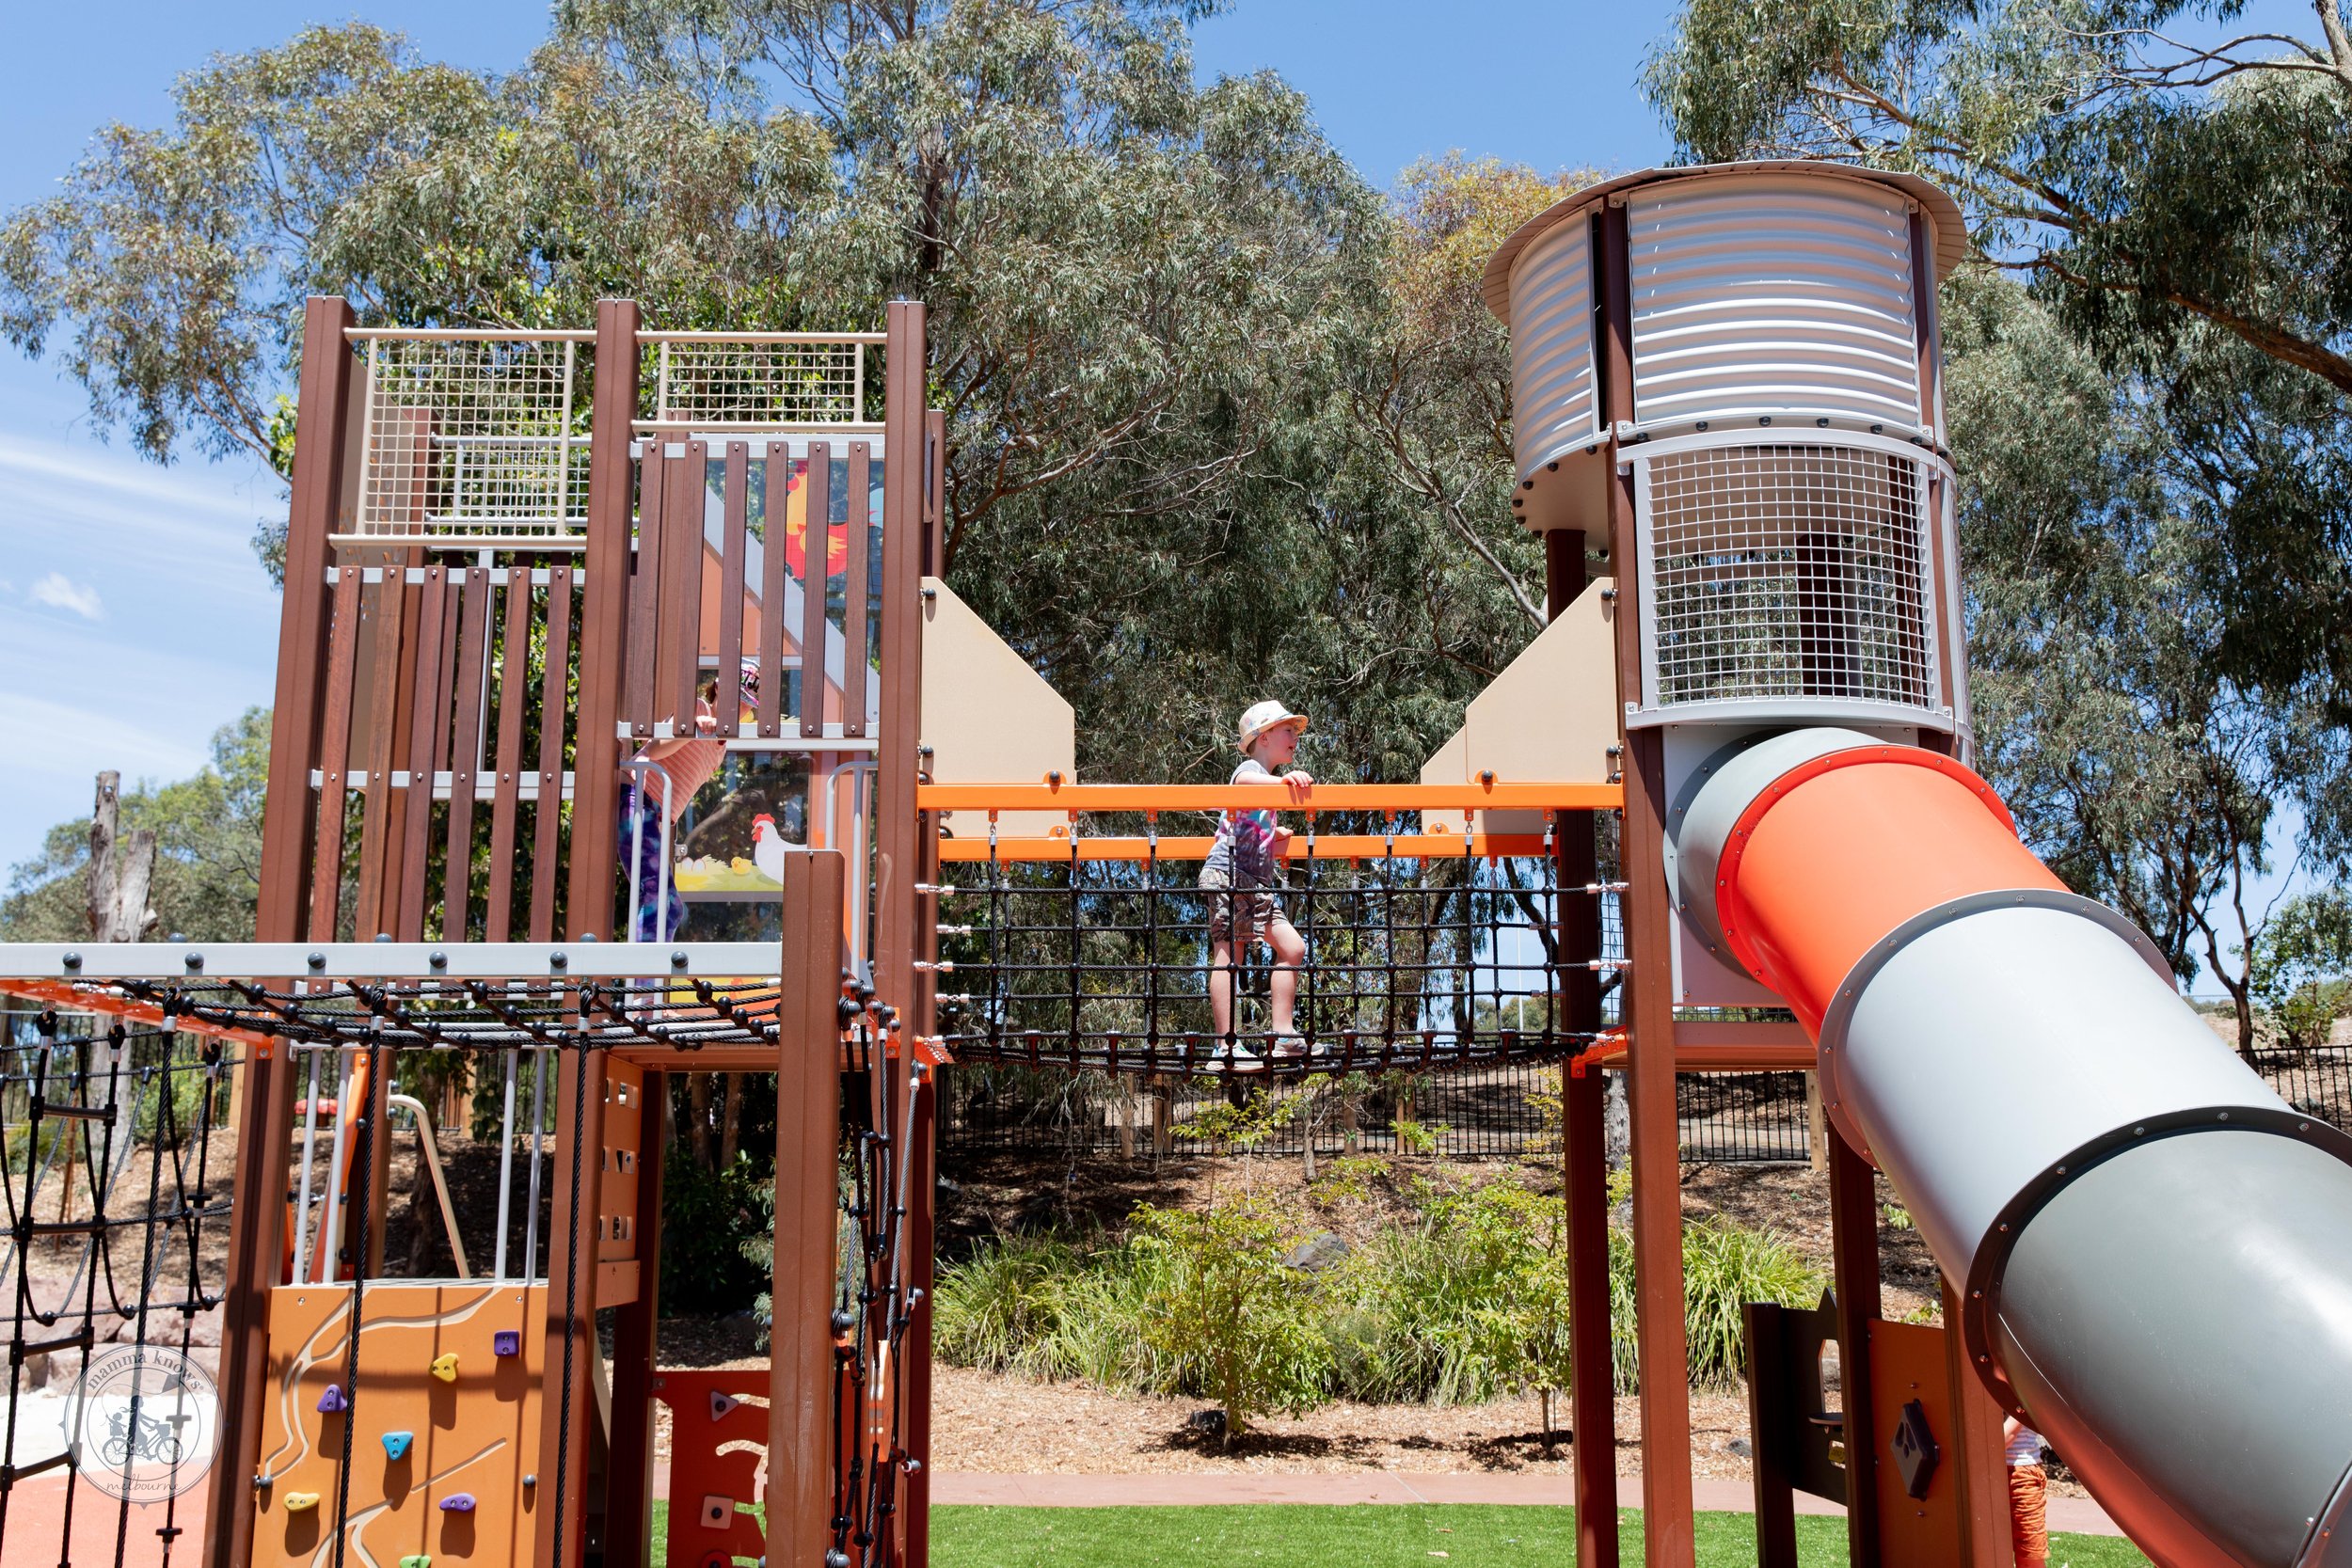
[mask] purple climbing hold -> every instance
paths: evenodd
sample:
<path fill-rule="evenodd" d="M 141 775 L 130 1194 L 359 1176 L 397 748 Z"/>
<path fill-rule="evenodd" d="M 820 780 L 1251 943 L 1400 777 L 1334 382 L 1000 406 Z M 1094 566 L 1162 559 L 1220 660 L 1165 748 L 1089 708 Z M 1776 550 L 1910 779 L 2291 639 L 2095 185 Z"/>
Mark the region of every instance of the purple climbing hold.
<path fill-rule="evenodd" d="M 456 1493 L 440 1499 L 438 1506 L 443 1512 L 461 1513 L 469 1513 L 475 1510 L 476 1500 L 471 1493 Z"/>
<path fill-rule="evenodd" d="M 326 1414 L 344 1413 L 349 1409 L 349 1402 L 340 1385 L 329 1384 L 321 1396 L 316 1406 L 318 1412 Z"/>
<path fill-rule="evenodd" d="M 496 1356 L 506 1357 L 518 1355 L 520 1351 L 520 1332 L 511 1331 L 497 1331 L 494 1335 L 494 1353 Z"/>

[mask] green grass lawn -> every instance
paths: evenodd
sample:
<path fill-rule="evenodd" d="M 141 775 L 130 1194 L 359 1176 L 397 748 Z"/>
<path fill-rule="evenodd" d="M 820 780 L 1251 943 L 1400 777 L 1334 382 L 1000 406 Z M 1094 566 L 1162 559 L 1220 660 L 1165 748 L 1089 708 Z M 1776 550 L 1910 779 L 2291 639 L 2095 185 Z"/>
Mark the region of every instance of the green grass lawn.
<path fill-rule="evenodd" d="M 1573 1510 L 1528 1505 L 1220 1505 L 1074 1509 L 945 1506 L 933 1510 L 932 1560 L 938 1568 L 1188 1568 L 1263 1562 L 1288 1568 L 1421 1568 L 1573 1563 Z M 1699 1568 L 1751 1568 L 1756 1560 L 1753 1519 L 1744 1513 L 1704 1513 L 1696 1518 Z M 2125 1540 L 2080 1535 L 2053 1535 L 2052 1568 L 2146 1568 L 2148 1560 Z M 1804 1561 L 1830 1568 L 1847 1562 L 1843 1520 L 1803 1516 L 1796 1523 Z M 1621 1538 L 1626 1563 L 1640 1563 L 1641 1514 L 1624 1513 Z M 662 1504 L 656 1503 L 654 1565 L 661 1568 Z"/>

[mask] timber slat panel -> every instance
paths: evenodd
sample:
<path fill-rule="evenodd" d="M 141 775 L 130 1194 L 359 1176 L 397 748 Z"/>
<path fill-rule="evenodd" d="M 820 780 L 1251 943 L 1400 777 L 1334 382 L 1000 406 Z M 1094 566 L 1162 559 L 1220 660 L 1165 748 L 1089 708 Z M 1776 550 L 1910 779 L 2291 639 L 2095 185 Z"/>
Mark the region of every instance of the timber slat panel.
<path fill-rule="evenodd" d="M 628 590 L 626 649 L 625 716 L 635 737 L 650 737 L 654 708 L 656 636 L 660 578 L 666 461 L 656 449 L 648 451 L 644 466 L 632 570 Z"/>
<path fill-rule="evenodd" d="M 466 570 L 460 606 L 460 631 L 453 695 L 453 734 L 443 893 L 442 941 L 466 941 L 469 925 L 472 828 L 476 782 L 481 763 L 491 590 L 487 569 L 477 566 Z"/>
<path fill-rule="evenodd" d="M 870 546 L 870 443 L 853 442 L 849 448 L 847 511 L 847 548 L 844 628 L 843 734 L 850 736 L 863 736 L 867 733 L 868 626 L 868 562 Z"/>
<path fill-rule="evenodd" d="M 447 568 L 430 565 L 425 571 L 419 619 L 416 686 L 419 695 L 412 706 L 407 758 L 409 782 L 404 793 L 395 931 L 400 941 L 421 941 L 426 900 L 432 800 L 432 776 L 440 762 L 442 728 L 448 709 L 449 661 L 446 656 L 453 609 L 446 591 Z"/>
<path fill-rule="evenodd" d="M 532 942 L 554 941 L 556 895 L 561 865 L 562 788 L 570 652 L 573 568 L 560 563 L 550 569 L 543 675 L 539 697 L 540 741 L 537 763 L 538 795 L 535 806 L 529 938 Z"/>
<path fill-rule="evenodd" d="M 740 706 L 738 690 L 742 652 L 742 626 L 745 608 L 750 446 L 746 441 L 732 441 L 725 444 L 725 470 L 723 513 L 723 546 L 719 584 L 718 701 L 714 704 L 719 734 L 731 739 L 740 734 Z"/>
<path fill-rule="evenodd" d="M 367 783 L 364 786 L 355 935 L 372 936 L 390 930 L 385 909 L 388 866 L 385 858 L 390 832 L 390 771 L 395 765 L 396 736 L 410 673 L 411 650 L 403 639 L 410 597 L 405 576 L 389 573 L 365 594 L 369 631 L 370 710 L 364 723 Z"/>
<path fill-rule="evenodd" d="M 485 928 L 485 941 L 505 942 L 511 934 L 523 721 L 530 696 L 528 667 L 533 594 L 528 562 L 517 562 L 504 591 L 503 631 L 497 680 L 497 739 Z"/>
<path fill-rule="evenodd" d="M 688 736 L 694 735 L 701 617 L 701 594 L 707 448 L 702 441 L 688 441 L 683 459 L 668 463 L 663 576 L 660 583 L 657 660 L 656 715 L 671 720 L 674 736 Z"/>
<path fill-rule="evenodd" d="M 803 738 L 822 735 L 827 683 L 826 565 L 830 534 L 831 487 L 831 444 L 814 441 L 808 445 L 803 538 L 803 612 L 801 636 L 800 729 Z"/>
<path fill-rule="evenodd" d="M 761 605 L 758 655 L 763 678 L 757 711 L 759 736 L 770 739 L 780 736 L 785 685 L 784 656 L 786 586 L 787 575 L 786 523 L 788 515 L 791 464 L 787 443 L 773 439 L 765 444 L 763 511 Z"/>
<path fill-rule="evenodd" d="M 358 631 L 361 617 L 361 571 L 356 566 L 340 568 L 330 608 L 331 618 L 324 716 L 318 751 L 322 783 L 319 794 L 309 927 L 310 941 L 333 941 L 339 911 L 345 829 L 346 764 L 348 758 Z"/>

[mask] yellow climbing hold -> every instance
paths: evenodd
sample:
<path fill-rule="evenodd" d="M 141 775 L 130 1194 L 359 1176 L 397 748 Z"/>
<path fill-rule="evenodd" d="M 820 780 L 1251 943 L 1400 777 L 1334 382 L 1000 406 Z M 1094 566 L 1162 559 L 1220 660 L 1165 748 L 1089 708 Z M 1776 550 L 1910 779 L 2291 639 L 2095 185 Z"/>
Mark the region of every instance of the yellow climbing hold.
<path fill-rule="evenodd" d="M 300 1492 L 286 1495 L 283 1506 L 288 1513 L 301 1513 L 315 1509 L 320 1500 L 320 1494 Z"/>
<path fill-rule="evenodd" d="M 429 1370 L 433 1376 L 446 1383 L 453 1383 L 457 1375 L 457 1353 L 444 1353 L 430 1363 Z"/>

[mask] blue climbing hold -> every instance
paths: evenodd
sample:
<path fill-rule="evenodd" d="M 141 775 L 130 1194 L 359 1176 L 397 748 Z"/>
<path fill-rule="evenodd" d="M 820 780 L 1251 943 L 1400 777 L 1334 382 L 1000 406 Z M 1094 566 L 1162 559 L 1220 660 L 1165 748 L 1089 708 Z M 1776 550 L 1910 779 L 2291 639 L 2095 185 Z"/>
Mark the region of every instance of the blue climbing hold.
<path fill-rule="evenodd" d="M 413 1442 L 413 1433 L 406 1431 L 386 1432 L 381 1438 L 389 1461 L 397 1461 L 405 1457 Z"/>
<path fill-rule="evenodd" d="M 494 1332 L 494 1353 L 497 1357 L 507 1357 L 518 1355 L 520 1351 L 520 1332 L 509 1330 Z"/>
<path fill-rule="evenodd" d="M 438 1506 L 443 1512 L 461 1513 L 469 1513 L 475 1510 L 476 1500 L 471 1493 L 456 1493 L 440 1499 Z"/>
<path fill-rule="evenodd" d="M 316 1405 L 317 1412 L 326 1414 L 343 1413 L 349 1409 L 349 1402 L 340 1385 L 329 1384 L 326 1388 Z"/>

